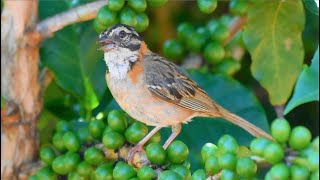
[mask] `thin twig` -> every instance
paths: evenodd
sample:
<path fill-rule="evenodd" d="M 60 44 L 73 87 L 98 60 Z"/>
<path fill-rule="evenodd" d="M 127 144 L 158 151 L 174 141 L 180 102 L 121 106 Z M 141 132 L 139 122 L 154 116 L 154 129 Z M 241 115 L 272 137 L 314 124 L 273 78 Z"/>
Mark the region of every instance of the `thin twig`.
<path fill-rule="evenodd" d="M 279 106 L 274 106 L 274 108 L 276 112 L 278 118 L 284 118 L 284 105 L 277 105 Z"/>
<path fill-rule="evenodd" d="M 246 23 L 247 19 L 246 17 L 237 17 L 234 21 L 229 28 L 230 34 L 228 38 L 224 41 L 224 45 L 228 44 L 234 37 L 237 33 L 238 32 L 241 30 Z"/>
<path fill-rule="evenodd" d="M 85 4 L 80 6 L 61 13 L 48 18 L 38 23 L 35 29 L 36 32 L 40 33 L 42 39 L 52 36 L 52 34 L 61 29 L 71 24 L 73 24 L 79 22 L 86 21 L 95 18 L 98 10 L 103 6 L 107 4 L 107 0 L 102 0 L 94 2 Z"/>

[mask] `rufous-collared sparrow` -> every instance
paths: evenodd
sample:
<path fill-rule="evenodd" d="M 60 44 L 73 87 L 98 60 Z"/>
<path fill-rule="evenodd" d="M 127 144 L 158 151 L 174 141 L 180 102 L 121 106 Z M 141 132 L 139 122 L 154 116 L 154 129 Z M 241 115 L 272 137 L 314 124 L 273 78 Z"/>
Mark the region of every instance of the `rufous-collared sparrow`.
<path fill-rule="evenodd" d="M 100 48 L 104 53 L 104 57 L 107 67 L 106 79 L 108 87 L 114 98 L 123 110 L 124 110 L 132 117 L 148 125 L 156 127 L 152 131 L 135 146 L 135 151 L 141 150 L 144 144 L 158 131 L 163 127 L 172 126 L 172 133 L 164 144 L 164 148 L 168 147 L 170 143 L 174 140 L 181 130 L 181 123 L 186 123 L 196 116 L 211 117 L 221 117 L 243 128 L 254 136 L 272 139 L 270 135 L 242 118 L 226 110 L 219 105 L 202 89 L 192 80 L 177 66 L 173 63 L 168 61 L 163 57 L 149 50 L 146 44 L 135 30 L 127 25 L 120 24 L 112 27 L 100 34 L 99 38 Z"/>

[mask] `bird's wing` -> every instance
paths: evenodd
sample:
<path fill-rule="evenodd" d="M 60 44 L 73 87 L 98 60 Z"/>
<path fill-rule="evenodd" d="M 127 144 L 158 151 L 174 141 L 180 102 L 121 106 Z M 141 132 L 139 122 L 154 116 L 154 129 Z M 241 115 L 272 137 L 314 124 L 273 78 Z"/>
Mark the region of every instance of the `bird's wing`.
<path fill-rule="evenodd" d="M 167 102 L 173 103 L 185 108 L 195 111 L 205 113 L 211 112 L 217 108 L 213 100 L 209 97 L 205 91 L 200 88 L 198 84 L 189 78 L 187 74 L 183 73 L 176 65 L 166 60 L 162 57 L 156 54 L 150 54 L 152 55 L 145 56 L 143 61 L 144 63 L 146 81 L 148 86 L 149 91 L 155 96 L 160 99 Z"/>

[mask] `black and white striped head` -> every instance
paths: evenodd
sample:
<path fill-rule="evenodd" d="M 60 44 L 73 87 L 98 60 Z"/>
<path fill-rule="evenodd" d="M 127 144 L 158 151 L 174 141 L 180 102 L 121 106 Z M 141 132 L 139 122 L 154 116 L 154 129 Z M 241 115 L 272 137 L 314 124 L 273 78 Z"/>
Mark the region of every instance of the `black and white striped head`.
<path fill-rule="evenodd" d="M 132 51 L 138 51 L 140 47 L 142 40 L 139 35 L 134 29 L 134 28 L 127 25 L 122 24 L 118 24 L 106 30 L 99 35 L 99 42 L 102 46 L 98 49 L 104 51 L 104 52 L 111 51 L 118 48 L 126 48 Z"/>

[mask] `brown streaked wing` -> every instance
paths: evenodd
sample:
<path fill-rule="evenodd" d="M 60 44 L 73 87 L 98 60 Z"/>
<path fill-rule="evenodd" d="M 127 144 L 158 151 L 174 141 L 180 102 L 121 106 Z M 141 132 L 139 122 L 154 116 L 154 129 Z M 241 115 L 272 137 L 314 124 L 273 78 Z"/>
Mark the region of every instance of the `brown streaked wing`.
<path fill-rule="evenodd" d="M 167 61 L 162 57 L 156 54 L 152 54 L 144 57 L 143 63 L 144 63 L 146 79 L 149 91 L 155 96 L 160 99 L 172 103 L 174 103 L 180 106 L 194 111 L 201 112 L 210 112 L 216 109 L 213 101 L 207 94 L 207 93 L 198 86 L 197 83 L 192 80 L 184 73 L 179 69 L 179 67 L 172 63 Z"/>

